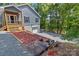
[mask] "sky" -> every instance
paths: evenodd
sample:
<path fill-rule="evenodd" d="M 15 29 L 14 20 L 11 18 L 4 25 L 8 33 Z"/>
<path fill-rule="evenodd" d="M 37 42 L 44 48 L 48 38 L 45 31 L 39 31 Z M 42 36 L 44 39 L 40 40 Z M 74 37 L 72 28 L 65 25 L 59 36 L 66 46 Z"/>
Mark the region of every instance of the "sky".
<path fill-rule="evenodd" d="M 1 3 L 16 3 L 14 2 L 19 3 L 79 3 L 79 0 L 0 0 Z"/>

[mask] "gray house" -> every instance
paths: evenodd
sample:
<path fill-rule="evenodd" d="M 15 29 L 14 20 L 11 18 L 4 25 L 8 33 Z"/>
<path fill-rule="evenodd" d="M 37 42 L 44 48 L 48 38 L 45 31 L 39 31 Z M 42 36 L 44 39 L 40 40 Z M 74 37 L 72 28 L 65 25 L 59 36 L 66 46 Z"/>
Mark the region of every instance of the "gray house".
<path fill-rule="evenodd" d="M 16 31 L 17 30 L 18 31 L 23 29 L 23 27 L 26 32 L 27 30 L 33 32 L 33 33 L 40 32 L 40 16 L 33 8 L 28 5 L 18 5 L 20 6 L 12 5 L 8 5 L 10 6 L 6 6 L 0 7 L 0 29 L 3 28 L 4 30 L 11 31 Z"/>
<path fill-rule="evenodd" d="M 40 32 L 40 16 L 31 6 L 27 5 L 21 5 L 17 7 L 22 11 L 22 15 L 23 19 L 22 17 L 24 24 L 23 22 L 24 28 L 24 29 L 30 31 L 34 33 L 39 32 Z"/>

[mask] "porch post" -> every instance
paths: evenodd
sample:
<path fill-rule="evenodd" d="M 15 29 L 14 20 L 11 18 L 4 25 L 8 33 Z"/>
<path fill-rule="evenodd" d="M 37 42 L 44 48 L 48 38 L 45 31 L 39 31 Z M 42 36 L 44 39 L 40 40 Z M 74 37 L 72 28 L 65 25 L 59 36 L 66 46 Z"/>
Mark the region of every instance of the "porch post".
<path fill-rule="evenodd" d="M 7 29 L 7 31 L 9 31 L 8 24 L 7 15 L 5 11 L 4 13 L 4 20 L 6 24 L 5 25 Z"/>
<path fill-rule="evenodd" d="M 23 24 L 24 21 L 22 16 L 22 12 L 20 13 L 21 15 L 21 20 L 22 30 L 24 30 L 24 22 Z"/>
<path fill-rule="evenodd" d="M 23 31 L 23 21 L 22 16 L 22 12 L 20 12 L 19 15 L 19 22 L 22 29 Z"/>

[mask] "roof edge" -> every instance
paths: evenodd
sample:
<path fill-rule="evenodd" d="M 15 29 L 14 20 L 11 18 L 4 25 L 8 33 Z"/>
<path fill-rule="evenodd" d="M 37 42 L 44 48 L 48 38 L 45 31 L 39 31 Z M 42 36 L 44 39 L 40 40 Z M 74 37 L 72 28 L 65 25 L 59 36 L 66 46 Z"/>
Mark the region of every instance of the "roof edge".
<path fill-rule="evenodd" d="M 17 7 L 15 6 L 17 5 L 8 5 L 4 6 L 0 7 L 0 8 L 4 8 L 13 6 L 21 12 L 21 10 Z"/>

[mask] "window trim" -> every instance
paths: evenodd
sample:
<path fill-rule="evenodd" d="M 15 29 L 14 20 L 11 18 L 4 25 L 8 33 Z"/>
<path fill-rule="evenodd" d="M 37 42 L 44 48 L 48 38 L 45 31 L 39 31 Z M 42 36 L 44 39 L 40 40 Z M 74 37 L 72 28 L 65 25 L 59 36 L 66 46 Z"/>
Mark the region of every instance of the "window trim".
<path fill-rule="evenodd" d="M 24 23 L 30 23 L 30 17 L 26 16 L 24 16 Z"/>
<path fill-rule="evenodd" d="M 39 18 L 35 18 L 35 22 L 39 22 Z"/>

